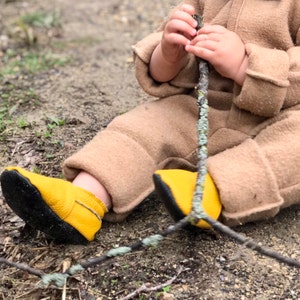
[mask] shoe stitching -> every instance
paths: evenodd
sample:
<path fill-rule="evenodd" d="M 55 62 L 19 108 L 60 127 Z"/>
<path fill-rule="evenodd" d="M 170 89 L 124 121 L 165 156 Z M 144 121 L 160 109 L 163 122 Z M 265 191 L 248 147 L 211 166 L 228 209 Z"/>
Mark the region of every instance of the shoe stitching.
<path fill-rule="evenodd" d="M 87 206 L 83 203 L 77 200 L 74 201 L 76 202 L 84 207 L 94 214 L 98 219 L 101 223 L 102 221 L 102 220 L 101 216 L 92 209 L 91 208 Z"/>

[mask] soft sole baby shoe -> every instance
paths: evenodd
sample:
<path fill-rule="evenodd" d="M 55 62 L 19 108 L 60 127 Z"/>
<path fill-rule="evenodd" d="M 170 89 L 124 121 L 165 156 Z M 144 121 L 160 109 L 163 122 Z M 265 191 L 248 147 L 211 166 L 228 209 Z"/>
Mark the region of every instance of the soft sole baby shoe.
<path fill-rule="evenodd" d="M 85 244 L 94 239 L 96 233 L 100 230 L 102 223 L 102 219 L 107 210 L 106 206 L 102 202 L 91 193 L 64 180 L 48 177 L 27 171 L 18 167 L 7 167 L 1 175 L 1 186 L 3 195 L 10 208 L 22 219 L 32 227 L 45 233 L 56 240 L 60 242 L 72 244 Z"/>
<path fill-rule="evenodd" d="M 174 220 L 178 221 L 188 215 L 192 209 L 192 203 L 197 177 L 197 173 L 179 169 L 168 169 L 166 170 L 159 170 L 154 173 L 153 177 L 155 186 L 155 190 L 160 198 L 161 198 L 166 208 Z M 217 189 L 210 175 L 207 174 L 204 185 L 202 204 L 205 213 L 214 219 L 217 220 L 221 212 L 222 206 L 219 197 Z M 203 229 L 207 229 L 211 227 L 207 222 L 201 220 L 194 225 Z"/>

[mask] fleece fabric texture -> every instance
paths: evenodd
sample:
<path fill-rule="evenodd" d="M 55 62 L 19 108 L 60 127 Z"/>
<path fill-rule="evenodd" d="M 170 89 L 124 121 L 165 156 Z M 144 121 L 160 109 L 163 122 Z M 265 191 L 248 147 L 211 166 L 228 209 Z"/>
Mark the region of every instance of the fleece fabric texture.
<path fill-rule="evenodd" d="M 244 83 L 242 87 L 221 76 L 211 67 L 208 96 L 210 108 L 209 115 L 210 128 L 208 145 L 209 157 L 207 162 L 208 170 L 218 188 L 223 207 L 221 220 L 228 225 L 238 225 L 246 222 L 269 218 L 277 214 L 280 209 L 300 202 L 300 5 L 300 0 L 269 1 L 263 0 L 186 0 L 179 4 L 188 3 L 194 6 L 198 15 L 203 15 L 205 22 L 222 25 L 238 34 L 245 44 L 249 62 Z M 149 94 L 158 98 L 158 100 L 144 104 L 123 115 L 116 118 L 88 144 L 65 161 L 63 168 L 67 179 L 72 180 L 81 169 L 89 172 L 105 185 L 113 200 L 112 216 L 115 220 L 122 219 L 153 190 L 152 175 L 155 170 L 165 168 L 183 168 L 189 170 L 196 170 L 197 156 L 197 141 L 196 124 L 198 116 L 194 89 L 199 77 L 197 59 L 190 54 L 188 63 L 174 79 L 166 83 L 155 82 L 149 73 L 149 64 L 153 51 L 160 41 L 165 22 L 157 30 L 133 46 L 137 78 L 142 88 Z"/>

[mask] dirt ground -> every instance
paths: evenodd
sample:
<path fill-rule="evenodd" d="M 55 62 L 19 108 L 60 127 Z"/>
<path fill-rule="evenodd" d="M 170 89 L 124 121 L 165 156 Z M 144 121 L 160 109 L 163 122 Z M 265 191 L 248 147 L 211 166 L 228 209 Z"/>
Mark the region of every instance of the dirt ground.
<path fill-rule="evenodd" d="M 48 175 L 61 177 L 61 162 L 87 142 L 114 117 L 125 112 L 140 103 L 151 100 L 138 86 L 133 72 L 131 45 L 156 28 L 176 1 L 168 0 L 141 1 L 137 0 L 97 0 L 7 1 L 1 0 L 0 5 L 0 72 L 7 68 L 0 76 L 0 172 L 7 165 L 15 164 Z M 38 277 L 3 264 L 0 270 L 0 299 L 122 299 L 145 284 L 155 287 L 165 284 L 175 276 L 175 280 L 163 288 L 137 293 L 135 299 L 300 299 L 300 287 L 299 270 L 259 255 L 220 233 L 181 230 L 165 238 L 159 246 L 140 250 L 111 260 L 102 265 L 94 266 L 68 280 L 64 290 L 53 285 L 42 288 Z M 0 193 L 0 256 L 13 261 L 24 263 L 47 273 L 61 272 L 65 265 L 72 264 L 103 254 L 111 248 L 129 245 L 140 239 L 165 229 L 173 222 L 155 195 L 148 198 L 126 221 L 117 224 L 105 223 L 96 240 L 85 246 L 60 245 L 48 239 L 44 235 L 29 228 L 8 208 Z M 272 220 L 243 226 L 235 230 L 284 255 L 300 260 L 300 211 L 298 206 L 282 212 Z M 37 62 L 31 60 L 30 69 L 25 62 L 31 52 L 36 53 L 47 53 L 52 55 L 51 64 L 46 67 L 32 70 Z M 52 12 L 52 20 L 44 16 L 43 25 L 18 22 L 21 16 L 38 14 L 36 12 Z"/>

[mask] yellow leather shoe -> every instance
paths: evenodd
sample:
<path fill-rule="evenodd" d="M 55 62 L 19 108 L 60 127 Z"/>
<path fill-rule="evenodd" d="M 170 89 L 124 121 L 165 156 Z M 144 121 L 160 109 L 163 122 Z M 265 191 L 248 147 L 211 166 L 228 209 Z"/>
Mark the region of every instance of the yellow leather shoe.
<path fill-rule="evenodd" d="M 52 178 L 30 172 L 18 167 L 8 167 L 1 175 L 1 186 L 3 195 L 7 203 L 14 212 L 27 223 L 33 227 L 47 234 L 53 238 L 61 242 L 73 244 L 84 244 L 94 239 L 96 232 L 100 230 L 102 223 L 102 219 L 107 210 L 104 203 L 89 192 L 79 187 L 73 185 L 69 182 L 61 179 Z"/>
<path fill-rule="evenodd" d="M 165 170 L 159 170 L 154 173 L 153 177 L 156 191 L 159 197 L 161 198 L 170 214 L 175 221 L 178 221 L 190 213 L 192 209 L 192 203 L 197 177 L 197 173 L 178 169 L 169 169 Z M 217 220 L 221 212 L 222 208 L 217 189 L 210 175 L 208 173 L 205 180 L 202 203 L 204 211 L 211 217 Z M 200 220 L 195 226 L 206 229 L 211 227 L 207 222 Z"/>

